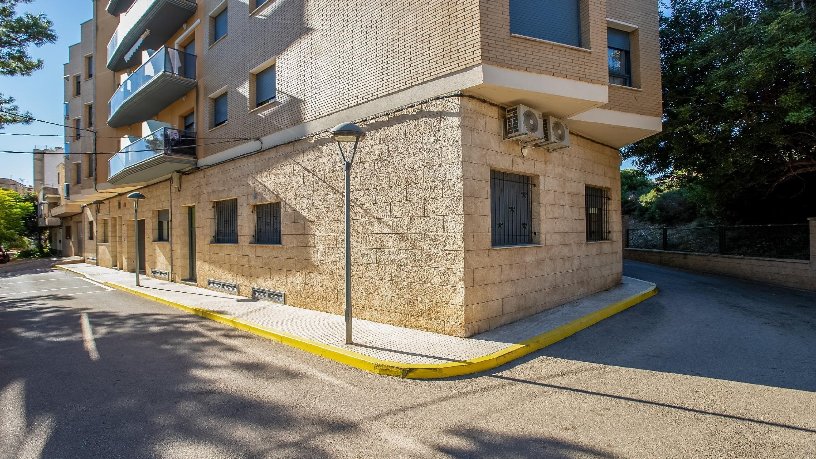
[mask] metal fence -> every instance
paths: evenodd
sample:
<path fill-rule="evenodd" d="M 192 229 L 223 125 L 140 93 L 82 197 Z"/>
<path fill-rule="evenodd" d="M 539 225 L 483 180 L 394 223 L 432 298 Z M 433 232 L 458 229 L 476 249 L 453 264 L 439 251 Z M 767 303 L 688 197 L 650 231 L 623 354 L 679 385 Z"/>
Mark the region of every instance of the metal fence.
<path fill-rule="evenodd" d="M 769 258 L 810 260 L 809 224 L 791 224 L 785 225 L 707 226 L 703 227 L 656 227 L 627 229 L 625 242 L 627 248 L 730 255 Z"/>

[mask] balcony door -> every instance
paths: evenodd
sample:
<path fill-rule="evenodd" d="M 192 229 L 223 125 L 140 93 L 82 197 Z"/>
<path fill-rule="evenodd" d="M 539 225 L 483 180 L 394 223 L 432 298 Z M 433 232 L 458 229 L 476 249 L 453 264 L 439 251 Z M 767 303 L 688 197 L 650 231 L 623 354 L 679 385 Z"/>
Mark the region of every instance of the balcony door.
<path fill-rule="evenodd" d="M 195 210 L 195 206 L 191 206 L 187 208 L 188 220 L 187 230 L 188 238 L 188 281 L 196 281 L 197 277 L 196 266 L 196 233 Z"/>
<path fill-rule="evenodd" d="M 195 40 L 193 40 L 184 46 L 182 50 L 185 54 L 182 61 L 184 64 L 182 73 L 185 78 L 196 80 L 196 66 L 191 64 L 194 62 L 194 59 L 187 59 L 187 55 L 196 55 L 195 46 Z"/>
<path fill-rule="evenodd" d="M 144 273 L 146 264 L 145 259 L 146 251 L 145 247 L 146 243 L 145 230 L 145 220 L 138 220 L 137 229 L 136 240 L 137 244 L 137 248 L 139 255 L 139 266 L 138 268 L 141 273 Z"/>

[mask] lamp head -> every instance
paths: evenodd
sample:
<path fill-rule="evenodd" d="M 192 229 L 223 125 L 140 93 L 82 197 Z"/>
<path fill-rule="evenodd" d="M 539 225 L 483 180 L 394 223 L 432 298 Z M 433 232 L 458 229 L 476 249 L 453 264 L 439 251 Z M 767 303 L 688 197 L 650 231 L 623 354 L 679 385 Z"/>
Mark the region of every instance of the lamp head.
<path fill-rule="evenodd" d="M 145 195 L 141 193 L 137 192 L 133 192 L 127 195 L 128 200 L 129 199 L 136 200 L 136 201 L 146 199 Z"/>
<path fill-rule="evenodd" d="M 360 127 L 353 123 L 344 123 L 336 126 L 330 131 L 334 140 L 340 143 L 346 143 L 357 142 L 366 135 L 365 133 Z"/>

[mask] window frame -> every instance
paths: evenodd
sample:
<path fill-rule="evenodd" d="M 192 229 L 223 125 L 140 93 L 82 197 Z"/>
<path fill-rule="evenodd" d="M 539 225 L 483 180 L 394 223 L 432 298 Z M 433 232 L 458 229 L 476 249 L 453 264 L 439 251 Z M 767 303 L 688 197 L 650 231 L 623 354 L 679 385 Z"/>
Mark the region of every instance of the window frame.
<path fill-rule="evenodd" d="M 84 56 L 85 72 L 85 79 L 88 80 L 92 79 L 94 76 L 94 54 L 89 54 Z"/>
<path fill-rule="evenodd" d="M 585 210 L 586 242 L 590 243 L 611 241 L 610 202 L 611 200 L 609 188 L 606 188 L 587 184 L 585 187 Z M 599 218 L 592 218 L 591 215 L 599 215 Z"/>
<path fill-rule="evenodd" d="M 170 230 L 170 221 L 171 223 L 170 209 L 161 209 L 156 211 L 156 237 L 154 242 L 170 242 L 171 237 Z M 166 219 L 163 219 L 163 213 L 166 213 Z"/>
<path fill-rule="evenodd" d="M 213 201 L 213 207 L 214 217 L 213 222 L 215 226 L 213 229 L 213 244 L 238 244 L 239 240 L 238 229 L 238 198 L 229 198 L 221 200 Z M 224 233 L 220 233 L 221 229 L 226 226 L 233 226 Z M 235 213 L 229 216 L 225 216 L 219 213 L 228 211 Z M 225 208 L 230 205 L 232 208 Z"/>
<path fill-rule="evenodd" d="M 75 185 L 80 185 L 82 182 L 82 162 L 75 162 L 74 165 L 74 171 L 75 175 L 74 182 Z"/>
<path fill-rule="evenodd" d="M 229 120 L 229 106 L 228 91 L 225 89 L 217 94 L 210 97 L 212 106 L 211 128 L 215 128 L 225 125 Z M 218 122 L 216 118 L 217 114 L 217 107 L 218 101 L 223 99 L 225 102 L 225 116 L 223 121 Z"/>
<path fill-rule="evenodd" d="M 521 247 L 535 245 L 537 235 L 536 226 L 536 202 L 534 190 L 536 186 L 534 176 L 491 169 L 490 174 L 489 196 L 490 204 L 490 220 L 491 248 Z M 508 210 L 510 214 L 515 214 L 515 208 L 526 205 L 525 215 L 512 222 L 507 219 L 511 216 L 504 209 Z M 524 190 L 516 198 L 511 194 L 515 191 L 513 188 Z M 520 230 L 513 234 L 507 233 L 511 227 Z"/>
<path fill-rule="evenodd" d="M 253 205 L 253 212 L 255 215 L 255 230 L 253 240 L 253 244 L 260 245 L 282 245 L 282 204 L 279 202 L 264 203 Z M 271 218 L 267 225 L 271 226 L 270 231 L 261 232 L 261 219 L 268 215 Z M 271 233 L 269 239 L 259 237 L 262 235 L 266 235 Z M 261 210 L 269 206 L 269 212 Z M 267 222 L 265 221 L 262 223 L 266 226 Z"/>
<path fill-rule="evenodd" d="M 228 2 L 225 0 L 214 9 L 213 9 L 209 15 L 210 21 L 210 46 L 212 46 L 224 39 L 229 33 L 229 13 Z M 217 33 L 218 22 L 220 17 L 223 17 L 225 30 L 222 35 L 218 36 Z"/>
<path fill-rule="evenodd" d="M 249 108 L 255 109 L 263 107 L 277 102 L 277 64 L 275 60 L 265 63 L 251 71 L 252 77 L 251 75 L 252 88 L 250 101 L 253 105 Z M 268 71 L 272 72 L 272 77 L 273 86 L 272 90 L 273 94 L 272 97 L 259 101 L 258 98 L 259 89 L 258 80 L 261 75 Z"/>
<path fill-rule="evenodd" d="M 523 0 L 509 0 L 509 7 L 508 11 L 509 19 L 509 31 L 511 36 L 515 37 L 528 39 L 585 51 L 590 50 L 590 30 L 591 26 L 588 15 L 589 7 L 589 2 L 586 0 L 574 0 L 577 5 L 577 42 L 570 42 L 562 41 L 552 36 L 545 36 L 542 34 L 531 34 L 524 30 L 514 29 L 514 25 L 518 26 L 516 21 L 514 21 L 514 9 L 521 6 L 516 3 Z M 540 28 L 543 30 L 548 30 L 543 24 Z"/>

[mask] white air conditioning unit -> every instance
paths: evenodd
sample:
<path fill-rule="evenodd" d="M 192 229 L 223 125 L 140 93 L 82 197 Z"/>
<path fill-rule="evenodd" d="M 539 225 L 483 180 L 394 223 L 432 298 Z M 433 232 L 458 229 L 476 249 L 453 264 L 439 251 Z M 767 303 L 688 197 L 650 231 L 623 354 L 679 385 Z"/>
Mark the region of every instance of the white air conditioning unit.
<path fill-rule="evenodd" d="M 540 142 L 545 136 L 544 124 L 542 118 L 541 113 L 525 105 L 518 105 L 507 109 L 505 121 L 505 139 L 510 139 L 519 141 L 525 144 L 532 144 Z"/>
<path fill-rule="evenodd" d="M 566 148 L 570 146 L 570 135 L 569 130 L 565 122 L 558 118 L 550 116 L 543 116 L 543 125 L 544 137 L 538 142 L 536 142 L 536 146 L 541 146 L 551 150 Z"/>

